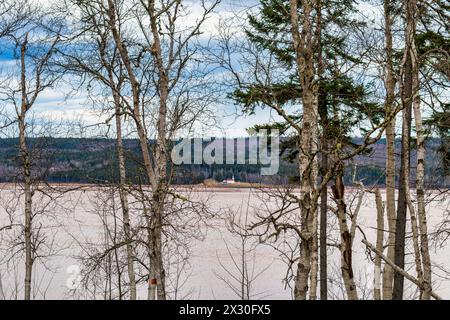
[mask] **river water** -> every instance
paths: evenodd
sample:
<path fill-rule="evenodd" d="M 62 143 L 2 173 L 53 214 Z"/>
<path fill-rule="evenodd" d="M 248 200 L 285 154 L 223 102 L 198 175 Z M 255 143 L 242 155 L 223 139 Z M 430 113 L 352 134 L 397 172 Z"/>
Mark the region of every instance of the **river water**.
<path fill-rule="evenodd" d="M 184 222 L 182 211 L 178 212 L 180 219 L 178 223 L 186 224 L 195 237 L 183 238 L 189 245 L 189 259 L 176 263 L 170 262 L 168 284 L 171 298 L 202 299 L 238 299 L 242 293 L 254 299 L 292 299 L 292 272 L 289 268 L 289 260 L 295 261 L 297 240 L 281 231 L 277 242 L 260 243 L 259 238 L 250 236 L 248 228 L 240 229 L 240 233 L 247 233 L 249 237 L 242 237 L 230 231 L 229 215 L 234 215 L 234 221 L 247 226 L 257 222 L 270 210 L 278 207 L 277 201 L 254 189 L 219 188 L 192 192 L 189 196 L 205 204 L 204 210 L 215 216 L 207 219 L 207 224 L 199 223 L 190 224 L 194 218 L 187 216 Z M 83 263 L 78 257 L 92 255 L 91 249 L 104 241 L 106 233 L 101 220 L 107 216 L 101 213 L 112 209 L 101 203 L 102 196 L 100 190 L 88 189 L 70 192 L 51 199 L 45 196 L 36 196 L 35 212 L 46 212 L 34 219 L 35 226 L 39 226 L 39 235 L 44 238 L 38 249 L 42 256 L 36 260 L 33 278 L 33 296 L 37 299 L 57 299 L 104 298 L 99 289 L 93 294 L 74 284 L 83 268 Z M 20 205 L 16 200 L 20 195 L 4 186 L 0 193 L 0 228 L 10 223 L 14 225 L 11 229 L 0 231 L 0 271 L 1 285 L 0 298 L 21 298 L 23 294 L 23 253 L 21 249 Z M 372 299 L 374 266 L 361 240 L 363 232 L 369 241 L 375 244 L 376 213 L 373 194 L 365 194 L 357 220 L 358 226 L 353 247 L 353 264 L 359 297 L 365 299 Z M 339 239 L 335 218 L 330 214 L 329 225 L 330 235 L 328 252 L 329 290 L 331 299 L 345 299 L 345 293 L 340 279 L 339 250 L 333 246 Z M 432 241 L 431 251 L 435 274 L 433 279 L 435 291 L 445 298 L 450 298 L 450 280 L 446 280 L 440 266 L 450 268 L 450 243 L 443 244 Z M 435 230 L 449 210 L 449 200 L 434 193 L 428 196 L 430 200 L 427 209 L 430 233 Z M 348 207 L 353 214 L 357 204 L 357 190 L 349 190 Z M 408 240 L 407 271 L 415 276 L 411 244 Z M 138 297 L 145 300 L 147 293 L 144 278 L 138 289 Z M 407 298 L 415 297 L 416 292 L 414 286 L 406 280 Z M 248 281 L 243 289 L 241 281 L 243 268 Z M 168 254 L 168 261 L 175 261 L 175 254 Z M 173 230 L 173 235 L 182 233 Z M 97 278 L 98 283 L 102 283 L 101 278 Z"/>

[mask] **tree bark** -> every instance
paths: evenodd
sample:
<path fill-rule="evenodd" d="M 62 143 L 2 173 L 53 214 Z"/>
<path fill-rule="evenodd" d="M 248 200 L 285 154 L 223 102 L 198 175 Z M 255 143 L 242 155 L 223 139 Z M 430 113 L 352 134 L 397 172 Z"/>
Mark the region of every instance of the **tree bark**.
<path fill-rule="evenodd" d="M 388 238 L 387 245 L 388 251 L 387 255 L 390 260 L 394 261 L 395 257 L 395 227 L 396 223 L 395 202 L 395 118 L 391 114 L 394 108 L 393 106 L 395 97 L 395 81 L 392 63 L 392 17 L 391 0 L 384 0 L 385 32 L 386 68 L 385 88 L 386 92 L 385 113 L 386 117 L 392 117 L 386 126 L 386 208 L 388 227 Z M 383 300 L 392 300 L 393 270 L 389 265 L 385 264 L 383 272 Z"/>
<path fill-rule="evenodd" d="M 412 66 L 410 46 L 413 35 L 413 31 L 415 4 L 415 0 L 408 0 L 406 3 L 406 20 L 405 43 L 403 73 L 401 88 L 403 111 L 402 136 L 401 164 L 400 173 L 400 181 L 398 201 L 396 226 L 395 249 L 395 263 L 399 268 L 404 269 L 405 263 L 405 239 L 406 227 L 407 205 L 407 185 L 409 180 L 410 168 L 410 144 L 412 109 Z M 393 300 L 403 300 L 404 276 L 400 273 L 396 272 L 394 275 Z"/>
<path fill-rule="evenodd" d="M 417 218 L 413 204 L 410 197 L 410 190 L 407 186 L 407 203 L 410 214 L 411 220 L 411 224 L 413 244 L 415 263 L 417 275 L 417 279 L 423 284 L 423 275 L 421 257 L 419 239 L 419 233 L 417 223 Z M 421 291 L 421 295 L 424 293 Z M 408 182 L 409 185 L 409 179 Z"/>
<path fill-rule="evenodd" d="M 312 36 L 312 4 L 310 0 L 302 0 L 303 17 L 302 30 L 299 30 L 299 22 L 297 0 L 291 0 L 290 14 L 291 22 L 291 30 L 296 59 L 297 72 L 299 77 L 302 90 L 302 103 L 303 109 L 302 128 L 299 143 L 300 204 L 301 230 L 303 236 L 301 240 L 300 251 L 300 257 L 298 265 L 294 294 L 296 299 L 306 300 L 309 288 L 308 283 L 312 265 L 313 269 L 312 279 L 312 299 L 316 299 L 317 263 L 317 205 L 312 204 L 313 192 L 316 182 L 314 177 L 317 176 L 317 167 L 316 155 L 312 152 L 317 145 L 316 133 L 317 117 L 317 97 L 314 80 L 314 62 Z"/>
<path fill-rule="evenodd" d="M 328 203 L 328 199 L 327 188 L 328 187 L 324 186 L 321 196 L 320 205 L 320 239 L 319 243 L 320 253 L 320 300 L 327 300 L 328 298 L 327 294 L 328 292 L 327 286 L 328 282 L 327 259 L 327 223 Z M 324 173 L 328 170 L 328 154 L 322 153 L 321 166 Z M 326 148 L 326 142 L 322 144 L 322 148 Z"/>
<path fill-rule="evenodd" d="M 149 14 L 151 31 L 153 38 L 153 45 L 151 50 L 158 74 L 159 108 L 158 112 L 156 145 L 155 155 L 156 161 L 155 165 L 156 169 L 157 181 L 158 189 L 153 191 L 153 198 L 151 224 L 153 232 L 150 247 L 151 255 L 153 256 L 154 262 L 150 264 L 150 273 L 153 272 L 157 279 L 158 295 L 158 300 L 166 300 L 165 285 L 165 275 L 162 252 L 162 219 L 167 189 L 167 165 L 168 161 L 167 132 L 166 124 L 167 116 L 167 103 L 169 96 L 169 82 L 168 73 L 163 62 L 161 43 L 157 17 L 153 1 L 149 1 L 148 14 Z"/>
<path fill-rule="evenodd" d="M 162 200 L 158 198 L 161 195 L 158 193 L 154 193 L 152 199 L 152 206 L 149 221 L 148 244 L 149 248 L 149 261 L 150 259 L 149 272 L 150 280 L 155 283 L 150 283 L 149 292 L 149 299 L 152 300 L 156 298 L 159 300 L 166 300 L 165 273 L 162 252 L 162 215 L 163 209 L 161 205 Z M 156 296 L 154 291 L 156 288 Z"/>
<path fill-rule="evenodd" d="M 328 282 L 327 259 L 327 224 L 328 202 L 327 185 L 325 184 L 321 191 L 320 204 L 320 230 L 319 241 L 320 255 L 319 253 L 320 261 L 320 300 L 327 300 L 328 298 L 327 294 L 328 292 L 327 286 Z M 328 137 L 327 133 L 328 119 L 326 107 L 326 101 L 324 104 L 321 98 L 325 95 L 319 91 L 319 111 L 321 114 L 321 120 L 323 128 L 322 138 L 321 147 L 322 145 L 321 160 L 321 178 L 323 183 L 325 174 L 328 170 Z"/>
<path fill-rule="evenodd" d="M 420 106 L 420 94 L 419 71 L 419 63 L 417 50 L 414 37 L 411 40 L 411 53 L 413 80 L 413 104 L 415 124 L 416 128 L 417 148 L 416 182 L 417 212 L 419 222 L 420 240 L 420 249 L 423 267 L 422 269 L 423 275 L 424 290 L 421 296 L 421 299 L 426 300 L 430 300 L 430 293 L 432 290 L 432 274 L 428 240 L 428 232 L 425 202 L 425 189 L 424 185 L 425 175 L 425 139 L 422 120 L 422 116 Z M 414 24 L 414 36 L 415 34 L 415 22 Z M 416 14 L 413 20 L 416 21 Z"/>
<path fill-rule="evenodd" d="M 34 262 L 32 248 L 32 190 L 31 167 L 31 161 L 26 141 L 26 114 L 29 108 L 27 93 L 26 70 L 26 63 L 25 59 L 28 42 L 28 34 L 26 34 L 21 46 L 21 78 L 20 82 L 21 90 L 21 109 L 18 117 L 19 135 L 19 150 L 22 163 L 22 169 L 24 188 L 24 215 L 25 259 L 24 297 L 25 300 L 31 300 L 31 287 L 33 263 Z"/>
<path fill-rule="evenodd" d="M 155 162 L 153 166 L 148 145 L 148 140 L 141 115 L 140 94 L 140 85 L 134 73 L 128 54 L 127 50 L 123 43 L 116 25 L 116 9 L 113 0 L 108 0 L 108 8 L 109 22 L 113 36 L 119 52 L 126 68 L 131 84 L 133 99 L 133 117 L 136 124 L 137 131 L 144 164 L 149 182 L 152 187 L 152 202 L 149 214 L 146 214 L 148 227 L 148 239 L 149 271 L 148 294 L 148 299 L 154 299 L 154 286 L 156 285 L 157 296 L 159 300 L 166 300 L 165 279 L 165 274 L 163 265 L 162 246 L 162 220 L 165 197 L 166 183 L 167 148 L 165 138 L 167 107 L 166 105 L 168 97 L 168 78 L 162 64 L 162 52 L 159 37 L 159 33 L 154 5 L 154 1 L 149 1 L 147 11 L 149 15 L 154 43 L 151 49 L 158 71 L 159 82 L 158 80 L 159 101 L 160 105 L 157 122 L 157 135 L 156 148 L 154 156 Z"/>
<path fill-rule="evenodd" d="M 405 262 L 405 246 L 406 224 L 407 207 L 406 194 L 406 186 L 410 170 L 409 171 L 410 161 L 410 154 L 409 150 L 410 146 L 410 136 L 411 128 L 410 130 L 411 116 L 411 106 L 409 105 L 404 109 L 403 114 L 402 137 L 401 168 L 400 166 L 400 182 L 398 200 L 396 224 L 395 243 L 395 264 L 404 270 Z M 394 275 L 393 300 L 402 300 L 403 296 L 403 275 L 399 273 L 395 273 Z"/>
<path fill-rule="evenodd" d="M 113 0 L 108 0 L 108 10 L 109 26 L 111 29 L 114 41 L 117 47 L 122 60 L 127 71 L 128 76 L 130 80 L 132 94 L 133 112 L 133 119 L 136 125 L 136 130 L 138 135 L 140 147 L 143 159 L 145 170 L 153 191 L 157 188 L 156 179 L 153 168 L 149 149 L 148 142 L 140 109 L 141 108 L 140 91 L 140 84 L 135 74 L 129 57 L 127 48 L 123 43 L 122 39 L 117 26 L 116 8 Z"/>
<path fill-rule="evenodd" d="M 349 230 L 347 223 L 347 209 L 344 198 L 345 190 L 343 179 L 343 165 L 342 162 L 337 170 L 336 182 L 332 189 L 334 198 L 337 204 L 337 212 L 341 243 L 339 247 L 341 255 L 341 271 L 347 295 L 349 300 L 358 300 L 358 296 L 354 279 L 354 275 L 352 265 L 352 251 L 353 235 Z"/>
<path fill-rule="evenodd" d="M 376 246 L 377 250 L 381 252 L 383 251 L 384 233 L 384 209 L 381 194 L 378 188 L 375 191 L 375 195 L 377 214 L 377 231 Z M 382 261 L 381 257 L 377 255 L 374 262 L 374 300 L 381 300 L 381 267 Z"/>
<path fill-rule="evenodd" d="M 119 190 L 119 195 L 122 209 L 123 221 L 123 228 L 125 236 L 127 256 L 127 268 L 130 285 L 130 300 L 136 300 L 137 296 L 136 289 L 136 282 L 134 268 L 134 259 L 130 221 L 129 206 L 127 194 L 125 187 L 126 183 L 126 168 L 123 143 L 122 130 L 120 100 L 116 93 L 113 92 L 115 103 L 116 138 L 117 144 L 117 151 L 119 170 L 119 181 L 120 185 Z"/>
<path fill-rule="evenodd" d="M 317 112 L 313 126 L 313 137 L 312 154 L 318 154 L 317 146 L 320 142 L 321 154 L 320 173 L 317 156 L 314 158 L 312 176 L 312 189 L 317 192 L 321 192 L 320 203 L 320 219 L 315 212 L 312 260 L 311 283 L 311 299 L 317 299 L 317 289 L 318 279 L 320 279 L 320 300 L 327 300 L 327 271 L 326 267 L 327 259 L 326 233 L 327 221 L 327 188 L 326 184 L 321 190 L 316 190 L 315 182 L 318 181 L 319 172 L 323 182 L 324 176 L 328 169 L 327 144 L 326 130 L 327 122 L 327 111 L 326 94 L 320 85 L 317 87 L 316 104 L 315 108 Z M 324 67 L 322 51 L 322 0 L 315 1 L 316 23 L 315 37 L 317 57 L 317 76 L 321 81 L 324 73 Z M 318 136 L 318 124 L 319 114 L 322 127 L 322 136 L 319 143 Z M 320 234 L 317 227 L 320 226 Z"/>

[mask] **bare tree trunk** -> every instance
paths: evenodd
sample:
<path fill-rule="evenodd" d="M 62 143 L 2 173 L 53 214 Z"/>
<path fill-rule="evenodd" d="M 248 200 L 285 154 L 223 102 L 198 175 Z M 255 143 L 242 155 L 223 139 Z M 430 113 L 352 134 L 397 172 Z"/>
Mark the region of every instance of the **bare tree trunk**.
<path fill-rule="evenodd" d="M 420 104 L 420 98 L 419 67 L 418 55 L 414 37 L 411 40 L 411 52 L 413 80 L 413 95 L 414 93 L 413 103 L 414 115 L 416 128 L 417 148 L 416 184 L 417 210 L 419 223 L 420 239 L 420 251 L 422 256 L 424 291 L 421 296 L 421 299 L 426 300 L 430 300 L 430 293 L 432 290 L 432 278 L 431 262 L 429 250 L 427 221 L 425 203 L 425 191 L 424 187 L 425 169 L 425 141 Z M 414 21 L 418 17 L 414 17 Z"/>
<path fill-rule="evenodd" d="M 103 295 L 103 300 L 112 300 L 112 277 L 111 254 L 112 253 L 108 252 L 104 260 L 104 265 L 103 267 L 105 271 L 106 275 L 106 280 L 104 284 Z M 102 210 L 103 232 L 103 237 L 104 237 L 103 241 L 106 248 L 110 248 L 111 246 L 109 242 L 110 237 L 109 236 L 109 229 L 108 216 L 109 212 Z"/>
<path fill-rule="evenodd" d="M 300 258 L 297 271 L 295 289 L 294 293 L 295 299 L 302 300 L 306 300 L 308 291 L 308 277 L 310 270 L 310 254 L 311 250 L 308 246 L 308 241 L 303 240 L 300 245 Z"/>
<path fill-rule="evenodd" d="M 350 300 L 358 300 L 352 265 L 352 248 L 353 236 L 349 230 L 347 223 L 347 210 L 344 198 L 345 190 L 343 180 L 343 166 L 342 162 L 337 170 L 335 185 L 332 187 L 333 195 L 337 204 L 337 212 L 341 242 L 339 247 L 341 255 L 341 271 L 348 298 Z"/>
<path fill-rule="evenodd" d="M 384 209 L 381 194 L 378 188 L 375 191 L 375 195 L 377 214 L 377 229 L 376 248 L 381 252 L 383 251 L 384 233 Z M 381 300 L 381 267 L 382 261 L 381 257 L 377 255 L 375 258 L 374 267 L 375 267 L 374 278 L 374 300 Z"/>
<path fill-rule="evenodd" d="M 407 203 L 410 214 L 411 220 L 412 235 L 416 269 L 417 275 L 417 279 L 423 284 L 423 275 L 421 257 L 419 239 L 419 233 L 417 223 L 417 218 L 413 204 L 411 200 L 409 187 L 408 185 L 406 195 L 407 193 Z M 421 295 L 423 293 L 421 290 Z M 408 183 L 409 185 L 409 178 Z"/>
<path fill-rule="evenodd" d="M 317 190 L 317 186 L 319 171 L 318 159 L 317 157 L 319 143 L 323 148 L 322 141 L 319 142 L 318 135 L 319 105 L 319 99 L 322 99 L 321 103 L 323 103 L 325 108 L 324 112 L 327 113 L 326 106 L 325 93 L 321 91 L 322 95 L 321 97 L 318 86 L 312 83 L 312 91 L 314 95 L 313 102 L 312 132 L 311 143 L 312 166 L 311 171 L 311 189 L 312 193 L 323 193 L 325 190 L 325 201 L 326 199 L 326 186 L 321 190 Z M 310 281 L 311 285 L 310 294 L 310 300 L 317 300 L 317 291 L 319 272 L 319 236 L 318 228 L 319 224 L 318 209 L 317 204 L 312 204 L 313 226 L 312 252 L 311 257 L 311 272 Z M 314 33 L 315 38 L 314 49 L 312 55 L 316 52 L 318 57 L 316 74 L 319 78 L 323 76 L 324 68 L 322 54 L 322 0 L 315 0 L 314 5 L 316 13 L 316 29 Z M 322 212 L 322 206 L 321 208 L 321 224 L 325 220 L 324 224 L 326 229 L 326 212 Z M 325 257 L 326 255 L 326 238 L 325 240 Z M 321 206 L 324 199 L 322 194 L 321 202 Z M 324 164 L 323 158 L 320 164 Z M 321 280 L 321 288 L 324 282 Z M 325 285 L 327 280 L 325 274 Z M 312 29 L 309 33 L 313 34 Z M 314 72 L 314 67 L 311 71 Z M 323 254 L 323 250 L 320 253 Z"/>
<path fill-rule="evenodd" d="M 328 201 L 327 186 L 325 185 L 322 191 L 320 203 L 320 239 L 319 243 L 320 253 L 320 299 L 322 300 L 326 300 L 328 299 L 327 295 L 328 291 L 327 286 L 328 275 L 327 268 L 327 223 Z M 328 155 L 322 153 L 321 166 L 324 173 L 328 170 Z M 326 148 L 326 142 L 322 144 L 322 148 Z"/>
<path fill-rule="evenodd" d="M 125 236 L 127 256 L 127 267 L 130 284 L 130 300 L 136 300 L 136 282 L 134 268 L 134 258 L 130 224 L 129 205 L 127 195 L 125 188 L 126 182 L 126 172 L 124 152 L 122 133 L 120 101 L 119 97 L 113 93 L 115 101 L 115 113 L 116 127 L 117 151 L 119 170 L 119 180 L 120 185 L 119 190 L 119 195 L 121 203 L 123 219 L 123 227 Z"/>
<path fill-rule="evenodd" d="M 291 0 L 291 6 L 290 10 L 291 20 L 291 27 L 294 49 L 296 53 L 296 62 L 298 75 L 301 83 L 303 112 L 302 127 L 299 144 L 300 201 L 301 229 L 303 236 L 300 247 L 300 257 L 298 267 L 294 294 L 296 299 L 306 299 L 309 287 L 308 284 L 311 268 L 311 264 L 313 264 L 312 287 L 312 294 L 311 298 L 316 299 L 317 275 L 317 238 L 317 206 L 312 203 L 312 193 L 316 182 L 314 177 L 317 176 L 317 166 L 316 155 L 312 152 L 316 147 L 317 140 L 315 135 L 317 131 L 315 127 L 317 123 L 317 97 L 314 82 L 314 74 L 312 33 L 312 4 L 310 0 L 302 0 L 303 18 L 302 31 L 299 30 L 299 19 L 297 9 L 297 0 Z"/>
<path fill-rule="evenodd" d="M 116 8 L 113 0 L 108 0 L 108 11 L 109 25 L 116 45 L 118 49 L 119 53 L 127 71 L 128 76 L 130 79 L 132 93 L 133 115 L 133 119 L 136 124 L 136 128 L 139 140 L 140 147 L 146 172 L 153 190 L 157 187 L 148 145 L 148 138 L 147 138 L 140 110 L 141 105 L 140 102 L 140 85 L 133 70 L 127 49 L 123 43 L 122 39 L 117 26 Z"/>
<path fill-rule="evenodd" d="M 31 180 L 30 171 L 26 144 L 25 137 L 25 124 L 23 123 L 24 119 L 20 120 L 20 129 L 19 133 L 20 141 L 20 151 L 22 155 L 23 162 L 24 187 L 25 201 L 25 211 L 24 209 L 25 219 L 24 231 L 25 239 L 25 285 L 24 300 L 31 300 L 31 292 L 32 270 L 33 266 L 32 247 L 32 199 Z"/>
<path fill-rule="evenodd" d="M 324 185 L 321 191 L 320 202 L 320 222 L 319 247 L 320 251 L 319 255 L 320 259 L 320 300 L 328 300 L 327 294 L 328 292 L 327 285 L 328 276 L 327 267 L 327 224 L 328 202 L 327 184 Z M 319 87 L 318 103 L 318 107 L 322 125 L 321 153 L 321 163 L 320 167 L 321 171 L 321 182 L 324 182 L 324 177 L 328 169 L 329 164 L 328 153 L 328 141 L 329 137 L 328 132 L 328 115 L 327 108 L 326 95 Z"/>
<path fill-rule="evenodd" d="M 311 203 L 311 207 L 310 211 L 312 216 L 312 228 L 312 249 L 311 255 L 310 294 L 310 300 L 317 300 L 318 270 L 318 261 L 319 257 L 318 246 L 318 208 L 317 203 Z M 318 166 L 317 155 L 318 151 L 317 149 L 318 143 L 317 139 L 318 135 L 317 128 L 318 123 L 317 122 L 318 117 L 317 112 L 318 105 L 317 104 L 317 96 L 314 99 L 314 106 L 315 114 L 312 120 L 312 131 L 311 150 L 311 154 L 313 158 L 311 162 L 311 174 L 310 183 L 311 193 L 319 192 L 321 191 L 316 189 L 316 185 L 318 177 Z"/>
<path fill-rule="evenodd" d="M 107 70 L 109 86 L 113 97 L 115 109 L 116 139 L 117 158 L 119 170 L 119 196 L 121 204 L 123 221 L 123 229 L 126 243 L 127 259 L 127 269 L 130 285 L 130 300 L 136 300 L 137 296 L 136 289 L 136 281 L 134 267 L 134 257 L 132 240 L 130 214 L 129 205 L 126 188 L 127 181 L 126 172 L 126 166 L 122 133 L 122 115 L 123 111 L 120 94 L 121 86 L 121 80 L 115 81 L 114 72 L 114 67 L 105 55 L 105 48 L 101 47 L 100 51 L 101 61 L 103 65 Z"/>
<path fill-rule="evenodd" d="M 164 210 L 165 194 L 168 188 L 167 183 L 167 170 L 168 156 L 166 118 L 167 120 L 167 104 L 169 92 L 169 82 L 168 73 L 164 66 L 162 55 L 162 50 L 157 18 L 153 0 L 149 1 L 148 12 L 150 20 L 151 31 L 153 36 L 153 45 L 151 50 L 158 73 L 159 108 L 158 113 L 156 148 L 155 152 L 156 162 L 157 181 L 158 189 L 153 191 L 152 218 L 151 224 L 153 229 L 152 240 L 150 245 L 151 255 L 153 256 L 154 262 L 150 264 L 150 272 L 156 275 L 158 291 L 158 300 L 166 300 L 165 285 L 165 274 L 163 262 L 162 243 L 162 218 Z"/>
<path fill-rule="evenodd" d="M 327 295 L 328 291 L 327 286 L 328 277 L 327 266 L 327 224 L 328 202 L 327 186 L 326 183 L 321 191 L 320 206 L 320 232 L 319 241 L 320 255 L 319 253 L 320 261 L 320 300 L 326 300 L 328 299 Z M 321 161 L 322 179 L 328 170 L 328 153 L 327 155 L 328 144 L 327 142 L 328 136 L 325 134 L 328 123 L 326 114 L 327 112 L 325 109 L 322 119 L 323 130 L 322 147 Z"/>
<path fill-rule="evenodd" d="M 0 300 L 6 300 L 6 297 L 4 292 L 2 280 L 2 275 L 0 271 Z"/>
<path fill-rule="evenodd" d="M 414 111 L 419 108 L 419 84 L 417 58 L 417 53 L 415 50 L 415 24 L 416 2 L 415 0 L 408 2 L 407 8 L 408 12 L 407 17 L 409 19 L 407 22 L 407 35 L 406 42 L 408 43 L 407 47 L 409 51 L 409 56 L 411 63 L 411 93 L 410 98 L 414 107 Z M 422 298 L 424 295 L 424 276 L 422 266 L 422 260 L 419 239 L 419 228 L 418 228 L 416 211 L 411 199 L 411 194 L 409 186 L 410 182 L 409 177 L 407 175 L 405 184 L 407 205 L 410 212 L 414 253 L 415 257 L 415 263 L 418 281 L 422 284 L 420 288 Z M 420 163 L 419 158 L 423 159 L 423 155 L 419 155 L 420 151 L 418 151 L 418 168 L 417 172 L 419 172 L 417 181 L 419 181 L 421 176 L 423 177 L 422 169 L 419 164 Z M 420 142 L 418 136 L 418 145 Z M 419 117 L 420 115 L 420 109 L 419 111 Z"/>
<path fill-rule="evenodd" d="M 387 245 L 388 251 L 387 255 L 390 260 L 394 261 L 395 253 L 395 226 L 396 222 L 395 203 L 395 116 L 386 124 L 386 208 L 388 227 L 388 240 Z M 385 31 L 386 67 L 386 77 L 385 82 L 386 94 L 385 111 L 386 117 L 391 117 L 395 95 L 395 82 L 392 63 L 392 15 L 391 0 L 384 0 Z M 383 300 L 392 300 L 393 269 L 387 264 L 385 264 L 383 274 Z"/>
<path fill-rule="evenodd" d="M 157 132 L 157 138 L 155 156 L 155 168 L 153 167 L 148 146 L 148 140 L 141 116 L 140 107 L 140 92 L 139 83 L 133 71 L 126 47 L 124 46 L 116 25 L 116 10 L 113 0 L 108 0 L 108 13 L 110 20 L 110 24 L 114 39 L 129 76 L 131 84 L 133 99 L 133 116 L 136 126 L 145 169 L 152 188 L 153 195 L 152 199 L 158 203 L 152 203 L 149 215 L 147 215 L 148 227 L 149 272 L 149 281 L 148 285 L 149 299 L 155 298 L 154 290 L 156 284 L 158 299 L 165 300 L 165 274 L 163 266 L 163 262 L 161 242 L 162 232 L 162 213 L 164 201 L 163 193 L 166 182 L 167 149 L 165 141 L 166 117 L 167 109 L 166 104 L 168 96 L 168 78 L 162 67 L 161 47 L 155 14 L 154 1 L 149 1 L 148 13 L 151 22 L 154 41 L 151 51 L 155 58 L 158 71 L 159 80 L 158 84 L 160 107 L 158 115 Z"/>
<path fill-rule="evenodd" d="M 158 195 L 156 192 L 153 197 L 153 201 L 152 206 L 154 206 L 151 210 L 149 222 L 148 242 L 149 250 L 149 258 L 150 262 L 149 267 L 150 283 L 149 292 L 151 292 L 150 301 L 156 298 L 159 300 L 166 300 L 165 283 L 165 272 L 163 263 L 162 248 L 162 214 L 161 199 L 157 199 Z"/>
<path fill-rule="evenodd" d="M 116 271 L 118 296 L 119 300 L 122 300 L 123 296 L 122 281 L 122 276 L 121 263 L 119 255 L 120 250 L 117 248 L 118 238 L 117 239 L 118 233 L 118 224 L 117 211 L 115 201 L 114 192 L 112 192 L 112 209 L 114 225 L 113 228 L 113 232 L 110 236 L 112 240 L 113 244 L 115 248 L 113 251 L 114 255 L 114 260 Z M 114 276 L 114 271 L 113 274 Z"/>
<path fill-rule="evenodd" d="M 410 48 L 414 30 L 413 31 L 415 4 L 415 0 L 408 0 L 406 3 L 406 23 L 404 59 L 401 89 L 403 109 L 402 138 L 401 163 L 400 174 L 400 181 L 398 201 L 396 227 L 395 250 L 395 263 L 399 268 L 404 269 L 405 263 L 405 239 L 406 227 L 407 205 L 407 185 L 409 180 L 410 168 L 410 145 L 412 102 L 412 70 L 411 53 Z M 402 300 L 404 288 L 404 276 L 398 272 L 394 274 L 393 300 Z"/>
<path fill-rule="evenodd" d="M 406 185 L 408 182 L 410 159 L 409 147 L 410 135 L 411 111 L 411 107 L 407 105 L 403 112 L 402 139 L 401 167 L 400 172 L 400 185 L 399 189 L 397 213 L 395 240 L 395 263 L 399 268 L 404 269 L 405 263 L 405 246 L 406 224 L 407 207 L 406 194 Z M 403 275 L 396 273 L 394 275 L 393 300 L 402 300 L 403 296 Z"/>
<path fill-rule="evenodd" d="M 24 186 L 24 216 L 25 222 L 24 226 L 25 246 L 25 261 L 24 300 L 31 300 L 31 287 L 33 263 L 32 248 L 32 195 L 31 166 L 30 157 L 26 141 L 26 121 L 25 123 L 26 114 L 29 108 L 28 104 L 26 74 L 26 64 L 25 57 L 27 49 L 28 39 L 28 35 L 27 33 L 21 47 L 21 92 L 22 96 L 20 113 L 18 117 L 19 135 L 19 147 L 22 164 L 22 170 Z"/>

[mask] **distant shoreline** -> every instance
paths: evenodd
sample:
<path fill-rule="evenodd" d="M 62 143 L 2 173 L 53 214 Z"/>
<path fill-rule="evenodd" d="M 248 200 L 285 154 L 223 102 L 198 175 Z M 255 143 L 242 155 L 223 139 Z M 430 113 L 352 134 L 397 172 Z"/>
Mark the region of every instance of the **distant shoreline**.
<path fill-rule="evenodd" d="M 263 184 L 241 183 L 238 182 L 233 184 L 225 184 L 219 183 L 212 185 L 202 183 L 198 184 L 180 185 L 170 185 L 174 189 L 236 189 L 247 189 L 270 188 L 277 188 L 283 185 L 267 185 L 269 184 L 261 185 Z M 88 189 L 97 188 L 103 188 L 110 187 L 111 184 L 77 183 L 68 182 L 70 183 L 48 183 L 49 186 L 55 188 L 59 187 L 64 188 L 78 188 L 83 189 L 90 188 Z M 5 188 L 12 187 L 20 183 L 6 182 L 0 182 L 0 189 Z M 145 185 L 146 188 L 150 188 L 150 185 Z"/>
<path fill-rule="evenodd" d="M 236 192 L 244 190 L 253 190 L 257 191 L 259 189 L 275 189 L 283 187 L 283 185 L 266 185 L 246 183 L 240 183 L 238 182 L 234 184 L 224 184 L 218 183 L 214 185 L 199 184 L 191 185 L 171 185 L 172 189 L 179 190 L 189 190 L 197 192 L 209 192 L 213 191 L 222 192 Z M 83 191 L 99 189 L 103 189 L 112 186 L 105 184 L 73 183 L 49 183 L 48 185 L 53 188 L 62 188 L 73 189 L 73 191 Z M 3 182 L 0 185 L 0 190 L 12 190 L 17 183 Z M 359 187 L 351 186 L 346 186 L 346 190 L 357 190 Z M 380 186 L 376 187 L 382 191 L 386 190 L 385 186 Z M 299 190 L 299 186 L 292 189 L 295 190 Z M 372 188 L 372 186 L 366 186 L 366 188 Z M 416 188 L 410 188 L 411 192 Z M 150 185 L 144 186 L 150 188 Z M 437 191 L 440 189 L 436 189 L 432 191 Z"/>

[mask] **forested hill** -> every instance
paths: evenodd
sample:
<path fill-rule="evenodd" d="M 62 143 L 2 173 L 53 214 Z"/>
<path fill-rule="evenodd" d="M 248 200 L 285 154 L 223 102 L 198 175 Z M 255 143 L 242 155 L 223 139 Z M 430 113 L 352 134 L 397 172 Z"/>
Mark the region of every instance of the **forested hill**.
<path fill-rule="evenodd" d="M 118 181 L 118 171 L 116 159 L 115 140 L 109 139 L 47 138 L 29 139 L 30 149 L 34 159 L 32 168 L 34 176 L 38 176 L 49 182 L 60 183 L 104 183 Z M 255 183 L 276 183 L 292 181 L 297 171 L 296 164 L 282 160 L 278 174 L 274 176 L 262 176 L 260 172 L 261 166 L 248 164 L 236 165 L 183 165 L 174 167 L 173 182 L 177 184 L 198 184 L 207 179 L 213 179 L 219 182 L 234 175 L 236 181 Z M 357 180 L 363 180 L 366 185 L 384 185 L 385 151 L 385 140 L 381 140 L 373 146 L 369 154 L 356 157 L 353 164 L 348 163 L 345 177 L 346 183 L 350 185 L 355 163 L 357 170 L 356 176 Z M 0 182 L 10 182 L 20 179 L 20 160 L 18 156 L 17 139 L 0 139 Z M 448 171 L 445 175 L 442 163 L 442 157 L 439 151 L 440 143 L 439 139 L 432 139 L 427 142 L 427 154 L 426 168 L 428 185 L 440 187 L 449 185 Z M 126 150 L 128 178 L 132 181 L 146 183 L 145 176 L 142 172 L 138 140 L 129 139 L 124 141 Z M 411 163 L 415 163 L 415 153 L 413 149 Z M 396 145 L 396 153 L 400 150 L 400 141 Z M 411 181 L 414 181 L 414 168 L 412 168 Z M 357 144 L 359 139 L 354 139 Z"/>

